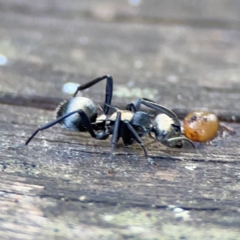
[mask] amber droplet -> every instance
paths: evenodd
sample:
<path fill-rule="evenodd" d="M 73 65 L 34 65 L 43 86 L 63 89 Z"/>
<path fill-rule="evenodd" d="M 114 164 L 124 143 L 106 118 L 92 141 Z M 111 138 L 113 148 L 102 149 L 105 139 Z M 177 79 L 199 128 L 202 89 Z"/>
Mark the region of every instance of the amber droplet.
<path fill-rule="evenodd" d="M 184 130 L 186 137 L 187 137 L 193 141 L 198 142 L 206 142 L 211 140 L 215 138 L 217 135 L 219 128 L 219 121 L 216 115 L 212 113 L 205 111 L 199 111 L 195 112 L 192 112 L 187 115 L 184 119 Z"/>

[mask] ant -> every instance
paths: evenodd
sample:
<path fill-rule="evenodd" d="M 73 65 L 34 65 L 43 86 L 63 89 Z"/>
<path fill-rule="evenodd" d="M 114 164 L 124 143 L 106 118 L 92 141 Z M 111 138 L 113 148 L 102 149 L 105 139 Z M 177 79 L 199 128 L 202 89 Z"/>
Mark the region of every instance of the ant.
<path fill-rule="evenodd" d="M 28 139 L 25 144 L 28 145 L 29 143 L 39 131 L 45 130 L 59 123 L 66 128 L 82 132 L 88 131 L 93 138 L 100 140 L 106 140 L 111 134 L 111 154 L 110 158 L 112 162 L 117 142 L 121 137 L 125 145 L 131 145 L 135 141 L 139 143 L 143 150 L 145 156 L 151 164 L 155 164 L 153 160 L 148 157 L 147 149 L 145 147 L 141 139 L 144 135 L 154 133 L 157 141 L 168 147 L 183 147 L 183 141 L 187 142 L 194 148 L 196 147 L 191 140 L 181 135 L 181 125 L 175 113 L 165 107 L 158 104 L 150 100 L 142 98 L 137 100 L 136 104 L 131 103 L 126 106 L 126 110 L 121 110 L 111 106 L 113 86 L 113 78 L 109 75 L 105 75 L 78 87 L 73 95 L 73 97 L 68 100 L 61 103 L 60 104 L 57 109 L 57 119 L 38 128 Z M 104 107 L 102 116 L 97 117 L 97 108 L 91 99 L 83 97 L 77 97 L 77 92 L 88 88 L 105 79 L 107 80 L 106 86 Z M 140 110 L 140 105 L 144 105 L 159 112 L 160 112 L 153 121 L 151 115 Z M 107 117 L 107 115 L 110 108 L 114 108 L 117 111 Z"/>

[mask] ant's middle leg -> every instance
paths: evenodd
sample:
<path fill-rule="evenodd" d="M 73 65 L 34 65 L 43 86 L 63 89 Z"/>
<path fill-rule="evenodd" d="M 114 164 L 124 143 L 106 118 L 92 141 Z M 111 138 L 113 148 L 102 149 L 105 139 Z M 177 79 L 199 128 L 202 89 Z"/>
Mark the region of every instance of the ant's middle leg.
<path fill-rule="evenodd" d="M 140 145 L 142 148 L 144 152 L 144 154 L 150 164 L 156 166 L 156 164 L 153 159 L 148 156 L 148 154 L 147 150 L 144 145 L 142 141 L 141 140 L 141 139 L 135 130 L 132 126 L 128 121 L 124 121 L 124 123 L 127 127 L 128 129 L 132 134 L 133 139 L 137 141 Z M 124 137 L 123 138 L 124 140 Z"/>

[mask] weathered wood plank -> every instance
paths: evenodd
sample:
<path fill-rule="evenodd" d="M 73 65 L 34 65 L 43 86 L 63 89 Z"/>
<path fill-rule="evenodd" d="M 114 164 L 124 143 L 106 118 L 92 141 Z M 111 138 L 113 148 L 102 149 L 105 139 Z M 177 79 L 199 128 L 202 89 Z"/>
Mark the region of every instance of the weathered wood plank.
<path fill-rule="evenodd" d="M 14 150 L 12 146 L 23 142 L 34 130 L 40 124 L 51 119 L 53 112 L 30 108 L 13 107 L 6 105 L 0 105 L 1 138 L 0 142 L 2 147 L 0 162 L 2 169 L 0 177 L 2 198 L 0 212 L 0 217 L 4 223 L 1 229 L 2 233 L 8 232 L 9 239 L 15 234 L 18 238 L 30 239 L 41 232 L 38 239 L 43 239 L 47 237 L 60 236 L 71 239 L 80 234 L 85 239 L 92 237 L 96 240 L 101 234 L 106 238 L 114 235 L 113 239 L 123 239 L 128 235 L 141 239 L 145 239 L 145 234 L 150 240 L 159 236 L 159 224 L 166 239 L 173 237 L 180 239 L 182 235 L 189 239 L 194 235 L 200 239 L 204 236 L 207 240 L 210 235 L 217 240 L 221 232 L 223 239 L 237 239 L 239 232 L 238 227 L 240 223 L 239 212 L 240 208 L 239 201 L 240 194 L 239 175 L 240 162 L 239 157 L 239 124 L 230 124 L 238 133 L 225 139 L 218 139 L 215 143 L 219 146 L 206 146 L 199 148 L 197 153 L 181 151 L 169 151 L 159 145 L 149 146 L 150 154 L 159 165 L 158 169 L 149 166 L 143 156 L 140 148 L 134 145 L 126 149 L 120 143 L 115 160 L 117 167 L 116 174 L 111 177 L 108 173 L 109 141 L 94 141 L 88 135 L 65 131 L 58 127 L 53 128 L 38 135 L 29 146 Z M 9 219 L 7 211 L 13 211 L 13 217 Z M 209 235 L 205 233 L 206 223 L 209 230 Z M 27 229 L 22 229 L 22 224 L 27 224 Z M 138 232 L 133 231 L 137 224 Z M 176 227 L 170 227 L 173 222 Z M 189 221 L 192 226 L 189 230 Z M 228 230 L 231 229 L 231 235 Z"/>
<path fill-rule="evenodd" d="M 181 23 L 181 19 L 185 24 L 193 20 L 197 22 L 205 21 L 209 23 L 203 27 L 211 27 L 211 20 L 216 22 L 218 21 L 217 26 L 226 26 L 222 23 L 227 23 L 232 24 L 240 19 L 238 12 L 239 6 L 239 1 L 235 0 L 220 0 L 216 2 L 216 0 L 202 0 L 201 2 L 194 0 L 188 0 L 180 1 L 168 0 L 130 1 L 132 0 L 127 1 L 115 0 L 114 2 L 110 0 L 102 0 L 101 2 L 94 0 L 76 2 L 73 0 L 69 0 L 66 4 L 66 0 L 52 1 L 47 0 L 37 1 L 32 1 L 26 0 L 19 2 L 15 0 L 5 2 L 1 2 L 1 11 L 4 12 L 25 14 L 34 14 L 38 16 L 54 15 L 54 16 L 58 15 L 64 18 L 70 19 L 75 18 L 81 19 L 82 18 L 94 18 L 105 21 L 123 21 L 125 16 L 127 22 L 131 22 L 131 18 L 127 18 L 126 16 L 132 17 L 137 19 L 140 18 L 147 19 L 152 18 L 156 20 L 151 23 L 161 23 L 162 20 L 165 26 L 168 21 L 177 20 Z M 228 29 L 232 25 L 227 25 Z"/>
<path fill-rule="evenodd" d="M 179 239 L 183 238 L 190 239 L 194 236 L 198 239 L 238 239 L 239 232 L 238 225 L 234 225 L 234 221 L 229 222 L 225 219 L 239 220 L 234 212 L 216 211 L 201 211 L 187 210 L 184 214 L 174 213 L 173 209 L 164 209 L 152 207 L 140 207 L 136 208 L 128 207 L 123 208 L 124 203 L 120 203 L 116 206 L 104 203 L 102 204 L 84 202 L 84 196 L 80 196 L 78 200 L 65 199 L 63 193 L 60 198 L 40 198 L 36 196 L 41 190 L 39 183 L 35 184 L 29 179 L 30 183 L 26 183 L 24 178 L 18 177 L 18 182 L 12 183 L 17 178 L 7 175 L 4 179 L 10 181 L 13 191 L 9 193 L 4 193 L 4 199 L 8 199 L 8 201 L 1 201 L 1 213 L 8 215 L 5 209 L 14 209 L 12 219 L 6 218 L 1 226 L 0 233 L 4 233 L 8 238 L 23 239 L 44 239 L 48 238 L 61 237 L 65 239 L 72 239 L 78 237 L 82 239 L 96 239 L 100 237 L 107 239 L 125 239 L 130 237 L 134 239 L 159 239 L 159 233 L 166 239 Z M 25 195 L 18 195 L 17 189 L 25 190 Z M 203 218 L 208 224 L 200 223 Z M 24 229 L 20 223 L 24 222 L 26 226 Z M 69 189 L 70 184 L 62 183 Z M 47 184 L 52 184 L 52 182 L 44 182 Z M 182 216 L 185 221 L 180 221 Z"/>
<path fill-rule="evenodd" d="M 70 82 L 83 83 L 103 74 L 112 74 L 115 80 L 113 104 L 122 107 L 139 97 L 149 97 L 174 110 L 182 117 L 191 109 L 204 108 L 214 111 L 224 120 L 239 121 L 239 58 L 240 54 L 239 33 L 239 0 L 199 1 L 152 0 L 144 1 L 134 7 L 127 1 L 94 0 L 84 1 L 51 1 L 9 0 L 0 2 L 0 54 L 6 56 L 7 64 L 0 67 L 0 231 L 1 239 L 187 239 L 239 239 L 240 212 L 240 148 L 240 125 L 236 123 L 228 124 L 235 129 L 236 134 L 223 139 L 218 137 L 212 145 L 198 145 L 196 152 L 184 150 L 176 151 L 165 148 L 156 143 L 147 146 L 150 156 L 159 164 L 157 168 L 150 167 L 143 155 L 141 148 L 136 144 L 126 149 L 120 142 L 115 159 L 116 171 L 115 175 L 109 175 L 108 168 L 110 147 L 109 141 L 95 141 L 86 134 L 66 131 L 57 126 L 37 135 L 28 147 L 14 148 L 26 140 L 37 127 L 54 118 L 54 113 L 43 109 L 53 109 L 63 98 L 70 97 L 62 92 L 63 83 Z M 82 94 L 91 98 L 100 105 L 104 98 L 104 83 Z M 150 140 L 145 138 L 146 143 Z M 19 107 L 25 105 L 30 107 Z"/>
<path fill-rule="evenodd" d="M 117 105 L 122 102 L 126 103 L 139 97 L 148 95 L 157 101 L 171 108 L 207 108 L 221 110 L 231 109 L 237 112 L 239 108 L 239 57 L 240 45 L 238 41 L 239 37 L 239 30 L 215 27 L 211 28 L 204 28 L 174 25 L 170 26 L 138 23 L 100 22 L 94 18 L 86 20 L 81 14 L 76 19 L 69 15 L 67 19 L 61 17 L 62 11 L 58 12 L 54 2 L 52 6 L 45 1 L 42 7 L 47 14 L 33 15 L 34 9 L 38 10 L 40 6 L 27 0 L 22 7 L 22 11 L 4 12 L 0 15 L 1 24 L 0 33 L 1 38 L 0 45 L 1 53 L 8 58 L 9 64 L 1 69 L 2 91 L 64 98 L 61 89 L 64 83 L 71 81 L 81 83 L 85 82 L 93 78 L 107 73 L 113 75 L 115 80 L 115 92 L 114 103 Z M 96 100 L 100 103 L 103 98 L 103 93 L 99 87 L 89 91 L 90 96 L 94 94 Z M 224 9 L 228 5 L 231 12 L 232 5 L 222 1 L 220 9 Z M 148 6 L 152 10 L 157 2 L 153 2 Z M 88 8 L 94 8 L 94 1 Z M 222 101 L 213 101 L 217 98 Z M 213 2 L 210 6 L 215 6 Z"/>
<path fill-rule="evenodd" d="M 225 173 L 228 180 L 228 171 L 230 171 L 232 176 L 232 181 L 237 181 L 239 177 L 238 173 L 239 153 L 238 145 L 239 141 L 239 132 L 240 130 L 238 125 L 233 125 L 237 133 L 236 135 L 230 136 L 226 139 L 217 139 L 214 146 L 206 146 L 198 148 L 197 153 L 182 151 L 172 151 L 156 144 L 148 147 L 150 154 L 159 164 L 159 169 L 155 170 L 148 166 L 147 162 L 142 155 L 141 149 L 136 145 L 127 149 L 120 145 L 116 159 L 116 164 L 119 165 L 119 171 L 120 176 L 130 171 L 129 175 L 138 176 L 140 173 L 147 178 L 155 174 L 163 174 L 163 170 L 171 169 L 174 183 L 174 189 L 178 183 L 179 179 L 185 179 L 182 181 L 191 183 L 194 178 L 203 177 L 197 175 L 196 171 L 189 171 L 188 165 L 194 169 L 198 169 L 203 173 L 205 168 L 211 170 L 205 174 L 205 181 L 202 183 L 204 187 L 208 179 L 215 178 L 220 180 L 220 184 L 225 181 L 222 177 Z M 74 178 L 74 174 L 78 179 L 82 175 L 89 174 L 94 176 L 98 174 L 102 175 L 107 173 L 107 167 L 109 152 L 109 140 L 103 141 L 97 141 L 90 138 L 88 134 L 80 134 L 62 130 L 58 128 L 53 128 L 37 136 L 29 146 L 15 150 L 10 148 L 7 154 L 3 153 L 3 157 L 7 157 L 10 152 L 14 158 L 23 159 L 19 163 L 21 168 L 25 169 L 24 161 L 26 162 L 28 171 L 39 171 L 37 165 L 41 168 L 51 167 L 50 174 L 63 176 L 65 170 L 67 176 L 71 177 L 72 182 Z M 5 122 L 2 132 L 2 145 L 6 147 L 13 147 L 6 142 L 6 136 L 12 143 L 15 141 L 17 145 L 26 139 L 36 128 L 36 122 L 47 118 L 48 114 L 40 119 L 38 115 L 39 111 L 32 109 L 30 116 L 24 115 L 24 112 L 29 109 L 21 108 L 22 116 L 18 114 L 17 119 L 14 109 L 8 107 L 9 110 L 7 119 L 11 122 L 12 118 L 14 128 L 11 130 Z M 14 168 L 14 162 L 7 160 L 4 171 L 8 171 L 12 172 Z M 196 186 L 201 186 L 198 179 L 195 179 Z M 194 174 L 193 179 L 189 178 L 189 172 Z M 30 124 L 24 125 L 25 120 Z M 87 160 L 88 158 L 93 159 L 93 162 Z M 163 187 L 167 189 L 165 182 Z M 29 156 L 30 164 L 27 160 Z M 169 198 L 174 199 L 174 195 Z M 212 204 L 217 205 L 214 201 Z M 125 181 L 129 184 L 129 180 Z M 45 139 L 42 143 L 42 138 Z M 116 190 L 116 187 L 111 188 Z"/>
<path fill-rule="evenodd" d="M 0 93 L 0 103 L 5 104 L 17 106 L 28 106 L 30 107 L 51 110 L 56 110 L 57 107 L 64 99 L 58 97 L 54 97 L 34 95 L 17 94 L 9 93 Z M 198 110 L 209 111 L 210 111 L 218 116 L 219 120 L 226 122 L 235 122 L 239 123 L 240 121 L 240 113 L 233 109 L 222 110 L 216 109 L 212 109 L 205 107 L 201 107 L 197 109 L 193 108 L 189 108 L 183 107 L 185 108 L 172 108 L 172 111 L 174 111 L 178 117 L 178 118 L 183 120 L 190 112 Z M 117 106 L 122 109 L 126 109 L 126 101 L 121 101 Z M 97 100 L 95 103 L 103 108 L 103 100 L 101 99 L 102 100 Z M 147 111 L 151 112 L 151 110 L 147 108 Z M 97 93 L 100 94 L 100 91 Z M 85 94 L 82 95 L 85 96 Z M 130 101 L 133 102 L 135 101 Z"/>

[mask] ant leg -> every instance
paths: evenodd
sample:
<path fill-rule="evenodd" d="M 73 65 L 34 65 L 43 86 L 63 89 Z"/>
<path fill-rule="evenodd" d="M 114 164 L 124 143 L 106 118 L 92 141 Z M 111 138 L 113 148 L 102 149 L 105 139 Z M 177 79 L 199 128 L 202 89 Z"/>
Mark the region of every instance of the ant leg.
<path fill-rule="evenodd" d="M 129 103 L 128 105 L 127 103 L 126 110 L 128 110 L 134 113 L 138 111 L 140 109 L 137 110 L 136 106 L 132 103 Z"/>
<path fill-rule="evenodd" d="M 148 156 L 147 150 L 144 145 L 139 136 L 135 130 L 132 126 L 128 121 L 124 121 L 124 125 L 125 123 L 126 125 L 131 133 L 132 133 L 133 138 L 139 143 L 142 148 L 144 152 L 144 154 L 148 161 L 151 165 L 156 165 L 154 161 L 150 158 Z"/>
<path fill-rule="evenodd" d="M 149 102 L 155 103 L 155 102 L 149 99 L 145 98 L 140 98 L 142 99 L 138 99 L 135 103 L 131 103 L 127 104 L 126 109 L 127 110 L 134 112 L 134 113 L 140 110 L 141 101 L 145 100 Z"/>
<path fill-rule="evenodd" d="M 117 112 L 117 114 L 115 122 L 113 131 L 111 141 L 111 154 L 110 159 L 111 165 L 110 169 L 111 167 L 112 169 L 113 157 L 115 153 L 115 150 L 117 142 L 119 137 L 118 138 L 119 133 L 119 129 L 121 122 L 121 112 Z"/>
<path fill-rule="evenodd" d="M 53 126 L 62 121 L 66 118 L 78 112 L 81 117 L 86 128 L 93 138 L 100 139 L 106 139 L 109 134 L 104 132 L 101 132 L 97 134 L 94 133 L 91 123 L 89 119 L 85 113 L 85 112 L 81 110 L 77 110 L 70 113 L 66 114 L 59 118 L 38 128 L 28 139 L 25 143 L 25 145 L 29 145 L 28 144 L 34 137 L 39 131 L 42 131 L 47 129 Z"/>
<path fill-rule="evenodd" d="M 157 103 L 152 100 L 145 98 L 141 98 L 137 99 L 137 100 L 134 105 L 138 112 L 140 109 L 141 103 L 144 101 L 149 101 L 147 102 L 155 103 L 155 104 Z"/>
<path fill-rule="evenodd" d="M 196 148 L 194 143 L 189 139 L 183 136 L 180 137 L 174 137 L 166 140 L 167 144 L 168 143 L 179 141 L 187 142 L 194 150 Z M 183 146 L 182 144 L 181 148 Z"/>
<path fill-rule="evenodd" d="M 107 79 L 105 94 L 104 112 L 106 115 L 108 112 L 110 107 L 106 106 L 111 104 L 113 88 L 113 80 L 112 76 L 108 75 L 104 75 L 104 76 L 97 78 L 85 84 L 81 85 L 78 87 L 73 95 L 73 97 L 77 97 L 76 96 L 78 92 L 79 91 L 83 90 L 92 86 L 101 81 L 105 79 Z"/>
<path fill-rule="evenodd" d="M 108 138 L 109 134 L 109 132 L 105 130 L 108 130 L 106 129 L 103 131 L 101 131 L 96 134 L 94 131 L 93 126 L 90 121 L 85 112 L 81 110 L 78 110 L 77 112 L 80 116 L 83 122 L 83 123 L 87 130 L 93 138 L 100 140 L 104 140 Z"/>
<path fill-rule="evenodd" d="M 39 127 L 28 139 L 25 143 L 25 145 L 29 145 L 28 144 L 34 137 L 39 131 L 42 131 L 47 129 L 59 123 L 66 118 L 71 115 L 77 112 L 78 111 L 73 111 L 75 112 L 69 113 L 68 114 L 61 116 L 63 117 L 58 118 L 55 120 L 44 125 Z"/>
<path fill-rule="evenodd" d="M 145 98 L 141 98 L 140 100 L 139 98 L 135 104 L 135 106 L 137 110 L 141 108 L 140 107 L 141 104 L 146 106 L 150 108 L 165 114 L 174 119 L 178 119 L 177 115 L 174 112 L 167 108 L 154 102 L 151 100 L 149 100 Z"/>
<path fill-rule="evenodd" d="M 125 123 L 128 129 L 132 134 L 133 138 L 140 144 L 144 152 L 146 158 L 147 156 L 148 158 L 148 154 L 146 149 L 143 143 L 135 130 L 128 121 L 124 121 L 124 125 Z"/>

